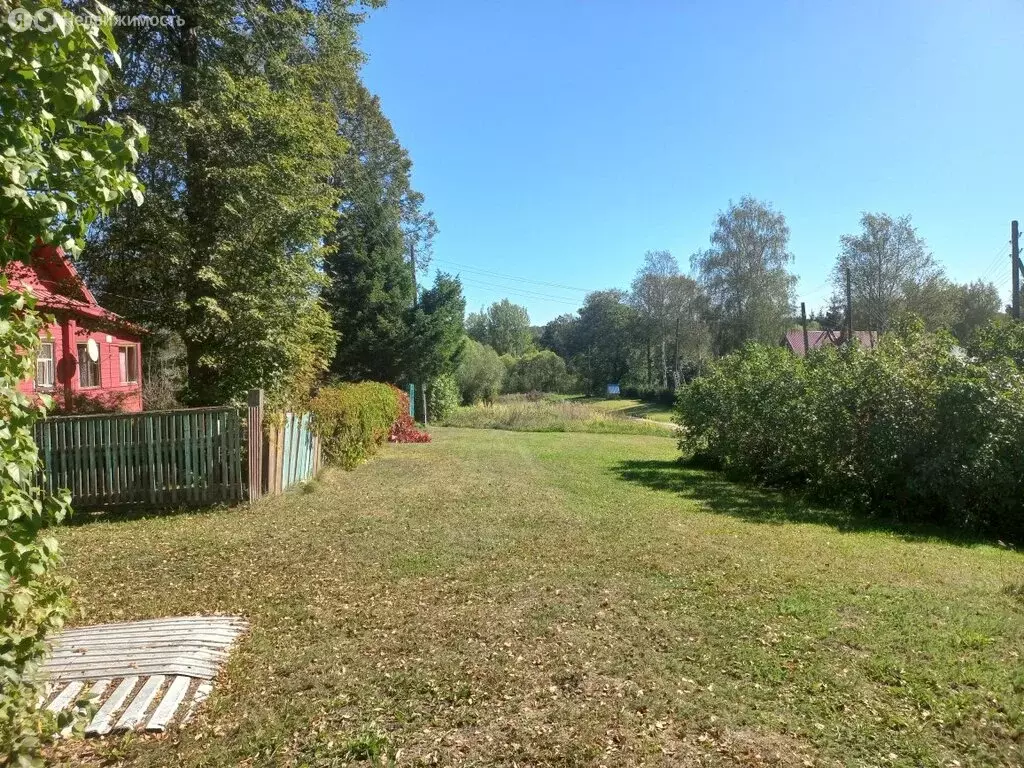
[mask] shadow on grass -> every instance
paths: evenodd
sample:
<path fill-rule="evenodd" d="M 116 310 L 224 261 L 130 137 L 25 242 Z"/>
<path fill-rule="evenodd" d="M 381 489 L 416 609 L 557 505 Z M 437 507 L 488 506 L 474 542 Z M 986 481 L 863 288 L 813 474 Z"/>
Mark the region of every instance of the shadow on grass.
<path fill-rule="evenodd" d="M 226 504 L 208 504 L 204 506 L 180 506 L 171 508 L 153 507 L 141 505 L 129 505 L 100 508 L 79 508 L 72 504 L 73 513 L 62 522 L 63 527 L 74 527 L 106 522 L 127 522 L 145 519 L 191 516 L 198 517 L 238 508 L 240 506 L 232 507 Z"/>
<path fill-rule="evenodd" d="M 963 546 L 995 543 L 986 539 L 940 526 L 909 523 L 878 517 L 859 515 L 840 509 L 815 504 L 797 492 L 766 489 L 726 479 L 720 472 L 694 466 L 681 459 L 673 460 L 628 460 L 620 463 L 613 468 L 622 479 L 656 490 L 675 493 L 685 498 L 701 502 L 709 511 L 763 524 L 807 523 L 828 526 L 843 532 L 883 532 L 898 536 L 908 541 L 937 540 Z"/>

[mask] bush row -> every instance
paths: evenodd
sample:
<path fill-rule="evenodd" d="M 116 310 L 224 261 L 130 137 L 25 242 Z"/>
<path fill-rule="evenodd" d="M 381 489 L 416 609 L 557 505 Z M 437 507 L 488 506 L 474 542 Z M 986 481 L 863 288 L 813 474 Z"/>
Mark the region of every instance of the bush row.
<path fill-rule="evenodd" d="M 853 348 L 820 350 L 801 360 L 784 349 L 752 345 L 715 363 L 705 374 L 680 390 L 677 412 L 685 433 L 680 444 L 685 453 L 703 457 L 736 477 L 772 484 L 806 488 L 822 500 L 893 518 L 943 524 L 1024 541 L 1024 371 L 1018 364 L 1024 333 L 998 325 L 983 330 L 968 350 L 957 348 L 950 336 L 925 334 L 918 323 L 910 322 L 883 337 L 876 351 Z"/>
<path fill-rule="evenodd" d="M 325 462 L 351 469 L 373 453 L 388 439 L 400 413 L 399 390 L 390 385 L 376 382 L 339 384 L 321 389 L 310 405 L 315 430 L 321 439 Z M 406 399 L 406 414 L 409 405 Z"/>

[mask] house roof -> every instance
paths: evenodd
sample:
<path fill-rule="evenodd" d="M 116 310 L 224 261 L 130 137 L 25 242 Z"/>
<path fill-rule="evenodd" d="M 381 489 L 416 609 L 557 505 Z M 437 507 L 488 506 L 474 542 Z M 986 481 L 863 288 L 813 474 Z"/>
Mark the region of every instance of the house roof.
<path fill-rule="evenodd" d="M 61 248 L 53 245 L 41 245 L 34 251 L 31 264 L 12 262 L 4 271 L 15 291 L 29 289 L 36 298 L 39 308 L 53 312 L 64 312 L 133 330 L 142 333 L 143 329 L 127 321 L 118 315 L 101 307 Z"/>
<path fill-rule="evenodd" d="M 846 338 L 845 332 L 832 330 L 808 330 L 808 344 L 812 350 L 827 346 L 838 346 L 845 342 Z M 802 329 L 788 330 L 784 342 L 795 354 L 802 357 L 806 354 Z M 858 330 L 853 332 L 860 345 L 872 349 L 877 343 L 878 336 L 876 332 Z"/>

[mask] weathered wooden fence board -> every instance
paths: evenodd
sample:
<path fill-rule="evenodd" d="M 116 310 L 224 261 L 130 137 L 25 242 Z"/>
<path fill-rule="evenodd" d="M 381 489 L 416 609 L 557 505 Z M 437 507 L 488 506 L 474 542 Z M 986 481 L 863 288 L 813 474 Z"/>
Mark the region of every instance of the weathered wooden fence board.
<path fill-rule="evenodd" d="M 234 408 L 205 408 L 172 411 L 45 418 L 36 425 L 36 436 L 43 462 L 43 481 L 48 490 L 69 489 L 75 504 L 84 508 L 136 504 L 163 506 L 241 500 L 243 491 L 241 419 Z"/>
<path fill-rule="evenodd" d="M 283 415 L 277 423 L 266 425 L 262 454 L 263 464 L 263 494 L 276 495 L 282 493 L 290 487 L 312 479 L 320 471 L 321 459 L 320 438 L 313 432 L 311 414 L 297 414 L 289 412 Z"/>

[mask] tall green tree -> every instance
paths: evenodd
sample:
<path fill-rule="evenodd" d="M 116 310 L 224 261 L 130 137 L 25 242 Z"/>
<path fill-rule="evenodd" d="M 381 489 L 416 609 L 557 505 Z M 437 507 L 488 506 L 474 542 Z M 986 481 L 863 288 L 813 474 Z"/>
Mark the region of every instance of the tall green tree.
<path fill-rule="evenodd" d="M 570 345 L 573 368 L 590 392 L 603 393 L 607 384 L 621 382 L 629 372 L 635 346 L 633 330 L 636 322 L 636 311 L 628 304 L 628 293 L 617 289 L 589 293 L 579 312 L 579 321 L 574 325 Z"/>
<path fill-rule="evenodd" d="M 145 215 L 124 207 L 92 233 L 84 256 L 88 274 L 111 308 L 152 328 L 176 330 L 182 341 L 187 372 L 184 399 L 194 405 L 239 399 L 249 387 L 263 387 L 279 402 L 302 396 L 304 387 L 331 361 L 335 337 L 320 298 L 325 239 L 337 219 L 338 192 L 331 182 L 337 159 L 347 150 L 328 99 L 354 79 L 359 56 L 354 44 L 357 19 L 346 0 L 327 0 L 313 5 L 268 0 L 204 2 L 185 0 L 161 9 L 174 14 L 182 23 L 159 30 L 128 26 L 114 27 L 126 62 L 110 112 L 135 114 L 151 132 L 151 152 L 138 169 L 150 192 Z M 151 3 L 139 0 L 119 4 L 121 14 L 152 13 Z"/>
<path fill-rule="evenodd" d="M 577 314 L 561 314 L 543 326 L 539 338 L 539 344 L 541 348 L 551 350 L 564 359 L 569 359 L 575 351 L 572 347 L 572 343 L 575 327 L 579 322 Z"/>
<path fill-rule="evenodd" d="M 506 369 L 500 357 L 494 349 L 473 339 L 467 338 L 455 375 L 464 404 L 469 405 L 482 401 L 491 402 L 501 393 Z"/>
<path fill-rule="evenodd" d="M 411 162 L 380 105 L 380 101 L 360 83 L 354 83 L 351 93 L 339 93 L 334 106 L 342 133 L 349 144 L 348 152 L 339 158 L 334 176 L 341 189 L 340 215 L 330 241 L 334 249 L 327 260 L 327 273 L 330 283 L 325 296 L 340 340 L 331 372 L 348 379 L 372 379 L 395 382 L 407 379 L 412 338 L 408 315 L 415 298 L 414 275 L 407 258 L 407 244 L 420 241 L 403 233 L 403 209 L 412 194 L 409 177 Z"/>
<path fill-rule="evenodd" d="M 525 307 L 513 303 L 507 299 L 503 299 L 478 313 L 471 313 L 466 322 L 467 332 L 474 339 L 492 347 L 501 355 L 510 355 L 514 357 L 520 357 L 532 348 L 533 340 L 528 311 Z"/>
<path fill-rule="evenodd" d="M 738 348 L 748 341 L 776 343 L 785 331 L 792 304 L 796 278 L 788 271 L 794 257 L 788 249 L 790 232 L 784 216 L 769 205 L 750 197 L 745 197 L 719 214 L 711 238 L 711 248 L 693 255 L 691 262 L 709 302 L 709 316 L 715 353 L 723 354 Z"/>
<path fill-rule="evenodd" d="M 860 219 L 861 232 L 841 237 L 841 248 L 834 267 L 832 278 L 836 296 L 845 296 L 847 268 L 850 273 L 855 325 L 860 329 L 885 332 L 897 315 L 908 311 L 924 316 L 942 311 L 942 300 L 937 298 L 942 288 L 943 272 L 912 224 L 910 215 L 896 218 L 883 213 L 864 213 Z"/>
<path fill-rule="evenodd" d="M 466 339 L 464 329 L 465 302 L 460 281 L 449 275 L 438 272 L 432 287 L 423 291 L 411 317 L 412 347 L 410 354 L 409 374 L 413 381 L 429 384 L 439 377 L 454 373 L 457 368 Z M 420 400 L 418 407 L 420 417 L 426 422 L 427 416 Z"/>
<path fill-rule="evenodd" d="M 433 243 L 439 229 L 432 211 L 425 210 L 425 196 L 420 192 L 410 189 L 401 200 L 401 226 L 404 247 L 413 277 L 414 287 L 418 290 L 419 274 L 425 274 L 429 267 L 433 256 Z"/>
<path fill-rule="evenodd" d="M 998 290 L 994 284 L 979 280 L 969 283 L 956 285 L 956 312 L 949 329 L 962 344 L 968 343 L 980 329 L 988 325 L 999 316 L 1001 308 L 1001 299 Z"/>
<path fill-rule="evenodd" d="M 644 345 L 646 361 L 646 386 L 654 386 L 652 374 L 652 348 L 657 351 L 659 358 L 660 387 L 677 387 L 681 379 L 681 362 L 686 359 L 692 365 L 699 365 L 708 344 L 706 300 L 696 281 L 680 273 L 677 261 L 668 251 L 653 251 L 647 253 L 643 264 L 633 281 L 630 294 L 630 302 L 637 312 L 637 340 Z"/>
<path fill-rule="evenodd" d="M 38 486 L 39 456 L 33 437 L 34 424 L 52 404 L 48 398 L 29 397 L 19 392 L 19 383 L 32 375 L 35 353 L 45 327 L 31 293 L 13 289 L 4 273 L 13 262 L 29 263 L 38 243 L 60 244 L 76 253 L 88 224 L 126 197 L 142 201 L 142 188 L 129 169 L 143 143 L 144 132 L 132 121 L 116 122 L 95 117 L 110 76 L 106 55 L 117 60 L 113 40 L 103 37 L 103 26 L 78 24 L 71 16 L 51 14 L 54 24 L 46 31 L 37 26 L 12 33 L 7 26 L 0 50 L 0 216 L 6 234 L 0 241 L 0 662 L 0 753 L 9 765 L 42 765 L 39 752 L 48 733 L 47 716 L 37 708 L 38 665 L 44 655 L 46 635 L 61 626 L 69 607 L 67 579 L 57 573 L 61 559 L 57 541 L 46 532 L 69 512 L 68 495 L 51 496 Z M 59 3 L 23 2 L 29 12 L 62 10 Z M 67 713 L 58 718 L 58 728 L 67 724 Z"/>

